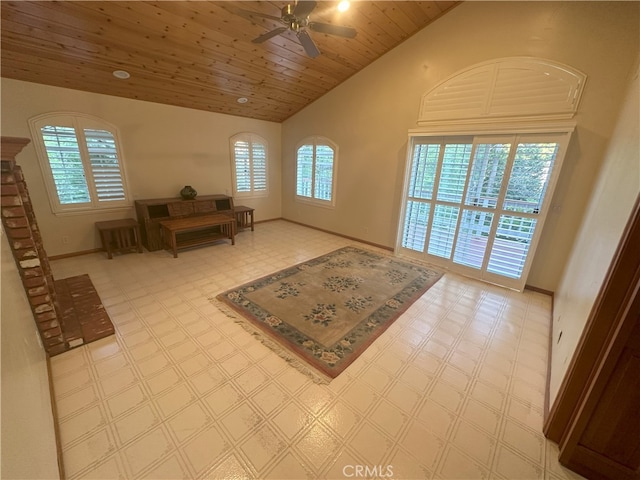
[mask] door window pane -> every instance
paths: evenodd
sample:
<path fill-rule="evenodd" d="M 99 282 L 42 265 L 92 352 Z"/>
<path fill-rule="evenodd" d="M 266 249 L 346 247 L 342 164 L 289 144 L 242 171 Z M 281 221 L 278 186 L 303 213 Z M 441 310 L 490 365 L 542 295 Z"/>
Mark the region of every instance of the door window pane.
<path fill-rule="evenodd" d="M 459 214 L 459 208 L 450 206 L 440 205 L 436 205 L 434 211 L 434 215 L 429 242 L 428 253 L 437 256 L 448 259 L 450 258 Z"/>
<path fill-rule="evenodd" d="M 402 241 L 402 247 L 416 251 L 423 252 L 424 248 L 429 217 L 430 209 L 430 204 L 421 202 L 409 201 L 407 204 Z"/>
<path fill-rule="evenodd" d="M 419 144 L 415 146 L 414 151 L 410 181 L 409 190 L 409 196 L 414 198 L 431 199 L 433 195 L 433 191 L 439 153 L 440 151 L 440 145 L 434 144 Z"/>
<path fill-rule="evenodd" d="M 467 174 L 472 146 L 471 144 L 447 144 L 445 148 L 442 163 L 440 178 L 438 187 L 437 200 L 457 203 L 461 202 Z"/>
<path fill-rule="evenodd" d="M 510 149 L 511 144 L 482 144 L 477 145 L 470 176 L 465 205 L 489 208 L 495 208 L 496 206 L 502 183 L 506 164 Z"/>
<path fill-rule="evenodd" d="M 539 213 L 552 169 L 558 150 L 558 143 L 522 143 L 517 146 L 514 162 L 507 189 L 504 205 L 504 210 L 529 213 Z"/>
<path fill-rule="evenodd" d="M 531 260 L 536 228 L 541 228 L 547 206 L 544 198 L 551 186 L 554 170 L 560 167 L 565 144 L 571 132 L 559 133 L 507 134 L 438 137 L 432 136 L 415 137 L 408 164 L 403 230 L 396 247 L 414 250 L 410 254 L 419 258 L 426 257 L 435 264 L 476 277 L 520 289 L 524 287 L 526 279 L 524 274 Z"/>
<path fill-rule="evenodd" d="M 512 278 L 520 278 L 522 273 L 536 225 L 536 219 L 530 218 L 507 215 L 501 215 L 489 260 L 487 271 Z"/>
<path fill-rule="evenodd" d="M 463 265 L 479 269 L 482 267 L 484 257 L 491 227 L 491 223 L 493 218 L 493 213 L 489 213 L 480 211 L 464 210 L 463 213 L 454 255 L 454 262 Z"/>

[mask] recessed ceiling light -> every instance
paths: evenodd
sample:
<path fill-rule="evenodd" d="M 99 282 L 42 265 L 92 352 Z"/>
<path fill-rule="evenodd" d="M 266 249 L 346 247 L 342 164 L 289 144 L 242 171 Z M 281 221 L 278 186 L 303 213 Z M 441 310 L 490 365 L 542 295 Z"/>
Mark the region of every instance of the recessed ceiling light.
<path fill-rule="evenodd" d="M 126 79 L 130 78 L 130 76 L 129 72 L 122 70 L 115 70 L 114 72 L 113 70 L 113 75 L 117 78 L 122 79 Z"/>
<path fill-rule="evenodd" d="M 243 104 L 248 102 L 248 99 L 245 97 L 241 97 L 237 99 L 237 103 Z"/>
<path fill-rule="evenodd" d="M 340 2 L 338 6 L 338 10 L 341 12 L 344 12 L 348 10 L 350 6 L 350 2 L 346 0 L 344 0 Z"/>

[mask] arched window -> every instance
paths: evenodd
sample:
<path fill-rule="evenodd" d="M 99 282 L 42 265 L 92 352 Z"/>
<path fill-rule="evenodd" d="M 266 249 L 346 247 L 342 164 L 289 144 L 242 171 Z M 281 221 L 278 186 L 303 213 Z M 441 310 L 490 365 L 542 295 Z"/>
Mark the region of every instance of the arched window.
<path fill-rule="evenodd" d="M 478 279 L 519 290 L 523 289 L 551 202 L 552 195 L 575 124 L 573 119 L 586 78 L 582 73 L 570 67 L 542 59 L 514 57 L 494 60 L 469 67 L 448 78 L 423 96 L 418 121 L 419 129 L 409 131 L 410 141 L 396 248 L 397 253 L 414 257 Z"/>
<path fill-rule="evenodd" d="M 233 191 L 234 196 L 239 197 L 259 196 L 268 194 L 268 145 L 265 139 L 255 134 L 249 133 L 239 133 L 230 138 L 231 145 L 232 161 Z"/>
<path fill-rule="evenodd" d="M 304 140 L 299 145 L 296 151 L 296 199 L 332 207 L 335 203 L 335 195 L 337 163 L 337 146 L 326 138 L 315 136 Z"/>
<path fill-rule="evenodd" d="M 81 114 L 63 113 L 54 113 L 33 117 L 29 122 L 40 165 L 45 181 L 53 213 L 85 211 L 130 206 L 123 166 L 122 150 L 119 143 L 117 129 L 112 125 L 97 118 Z"/>

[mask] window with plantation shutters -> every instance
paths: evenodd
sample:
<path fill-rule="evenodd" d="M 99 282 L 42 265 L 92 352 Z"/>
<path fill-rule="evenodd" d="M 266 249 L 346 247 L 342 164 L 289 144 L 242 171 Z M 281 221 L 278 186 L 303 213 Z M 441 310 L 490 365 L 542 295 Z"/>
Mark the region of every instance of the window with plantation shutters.
<path fill-rule="evenodd" d="M 56 213 L 129 206 L 121 152 L 115 127 L 93 117 L 69 114 L 49 114 L 30 119 L 30 125 L 53 212 Z"/>
<path fill-rule="evenodd" d="M 268 152 L 267 143 L 265 139 L 257 135 L 248 133 L 241 133 L 231 137 L 232 169 L 234 196 L 243 197 L 266 195 L 268 192 L 267 170 L 268 160 Z"/>
<path fill-rule="evenodd" d="M 320 137 L 312 137 L 304 140 L 298 147 L 296 153 L 296 199 L 327 206 L 333 206 L 335 202 L 335 182 L 337 155 L 337 147 L 327 139 Z"/>
<path fill-rule="evenodd" d="M 549 205 L 549 192 L 555 182 L 570 132 L 502 135 L 481 135 L 461 137 L 438 137 L 416 136 L 412 138 L 412 151 L 408 163 L 403 209 L 397 248 L 401 253 L 420 258 L 470 276 L 520 290 L 524 285 L 537 239 Z"/>
<path fill-rule="evenodd" d="M 84 136 L 86 143 L 96 195 L 99 202 L 109 202 L 126 200 L 124 188 L 124 184 L 114 136 L 111 132 L 105 130 L 89 129 L 84 129 Z"/>

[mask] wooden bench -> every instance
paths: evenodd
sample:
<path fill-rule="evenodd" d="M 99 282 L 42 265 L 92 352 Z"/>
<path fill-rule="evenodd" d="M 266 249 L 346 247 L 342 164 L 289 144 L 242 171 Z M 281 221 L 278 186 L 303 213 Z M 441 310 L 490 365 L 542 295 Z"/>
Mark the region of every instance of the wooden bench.
<path fill-rule="evenodd" d="M 174 258 L 177 258 L 177 250 L 182 248 L 213 243 L 221 239 L 227 238 L 231 240 L 231 244 L 235 246 L 235 226 L 236 220 L 234 216 L 230 214 L 219 213 L 217 214 L 212 214 L 160 221 L 160 225 L 163 233 L 165 247 L 173 252 Z"/>

